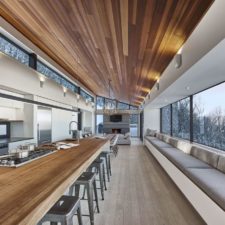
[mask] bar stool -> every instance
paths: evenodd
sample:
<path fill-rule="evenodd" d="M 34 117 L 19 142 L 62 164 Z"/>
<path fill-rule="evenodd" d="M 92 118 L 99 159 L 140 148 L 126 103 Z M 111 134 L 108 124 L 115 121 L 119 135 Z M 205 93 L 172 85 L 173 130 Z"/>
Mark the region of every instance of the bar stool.
<path fill-rule="evenodd" d="M 57 225 L 59 221 L 61 224 L 62 225 L 73 225 L 73 216 L 77 213 L 79 225 L 83 225 L 82 218 L 80 201 L 79 197 L 69 196 L 62 196 L 56 203 L 39 222 L 38 225 L 40 225 L 44 222 L 49 221 L 51 225 Z"/>
<path fill-rule="evenodd" d="M 118 148 L 119 150 L 118 145 L 112 145 L 114 146 L 110 146 L 110 152 L 114 154 L 115 156 L 116 157 L 118 153 Z"/>
<path fill-rule="evenodd" d="M 93 169 L 94 168 L 96 172 L 99 176 L 100 186 L 102 198 L 103 201 L 104 199 L 104 187 L 106 191 L 107 189 L 105 175 L 104 163 L 103 159 L 98 158 L 89 166 L 88 171 L 92 171 Z"/>
<path fill-rule="evenodd" d="M 102 152 L 101 152 L 99 157 L 104 159 L 105 161 L 106 170 L 108 181 L 109 183 L 110 181 L 110 176 L 112 176 L 111 168 L 111 164 L 110 153 L 109 151 L 104 151 Z"/>
<path fill-rule="evenodd" d="M 94 225 L 94 208 L 93 201 L 94 203 L 93 195 L 94 193 L 96 204 L 98 214 L 99 212 L 98 197 L 97 193 L 96 182 L 95 178 L 96 174 L 92 172 L 84 172 L 75 182 L 70 188 L 69 191 L 69 195 L 73 195 L 74 189 L 75 187 L 75 196 L 79 196 L 80 188 L 81 185 L 84 185 L 84 188 L 87 189 L 87 196 L 89 212 L 90 220 L 91 225 Z"/>

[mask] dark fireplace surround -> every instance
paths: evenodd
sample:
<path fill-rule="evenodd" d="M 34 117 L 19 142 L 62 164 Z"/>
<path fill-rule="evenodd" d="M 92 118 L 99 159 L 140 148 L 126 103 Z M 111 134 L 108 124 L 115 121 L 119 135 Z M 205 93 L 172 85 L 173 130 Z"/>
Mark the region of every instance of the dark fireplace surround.
<path fill-rule="evenodd" d="M 115 134 L 120 134 L 121 133 L 121 129 L 116 128 L 112 128 L 112 133 Z"/>

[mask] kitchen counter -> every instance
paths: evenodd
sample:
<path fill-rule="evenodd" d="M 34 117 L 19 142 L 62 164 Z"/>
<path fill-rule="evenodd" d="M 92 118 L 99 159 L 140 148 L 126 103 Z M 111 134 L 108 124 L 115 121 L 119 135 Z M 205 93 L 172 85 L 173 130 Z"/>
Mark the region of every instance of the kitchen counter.
<path fill-rule="evenodd" d="M 107 137 L 109 138 L 104 139 L 88 138 L 80 140 L 80 145 L 66 150 L 60 150 L 57 152 L 37 160 L 18 168 L 0 168 L 0 224 L 9 225 L 35 225 L 64 193 L 74 182 L 88 167 L 96 158 L 102 150 L 108 149 L 111 136 Z"/>
<path fill-rule="evenodd" d="M 13 138 L 8 138 L 0 139 L 0 144 L 6 144 L 16 142 L 28 140 L 34 139 L 31 137 L 11 137 Z"/>

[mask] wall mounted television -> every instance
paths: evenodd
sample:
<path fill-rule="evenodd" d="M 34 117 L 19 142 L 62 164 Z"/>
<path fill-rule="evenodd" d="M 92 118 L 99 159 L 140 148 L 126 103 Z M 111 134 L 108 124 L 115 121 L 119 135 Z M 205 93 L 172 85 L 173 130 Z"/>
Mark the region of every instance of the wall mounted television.
<path fill-rule="evenodd" d="M 121 122 L 122 120 L 122 115 L 110 115 L 110 122 Z"/>

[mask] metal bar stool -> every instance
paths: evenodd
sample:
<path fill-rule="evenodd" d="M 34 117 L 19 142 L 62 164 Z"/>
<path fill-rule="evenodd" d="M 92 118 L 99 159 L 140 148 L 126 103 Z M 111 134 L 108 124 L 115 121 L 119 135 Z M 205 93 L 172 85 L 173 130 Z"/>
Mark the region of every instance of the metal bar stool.
<path fill-rule="evenodd" d="M 92 171 L 93 169 L 94 168 L 96 172 L 99 176 L 100 186 L 102 198 L 103 201 L 104 199 L 104 187 L 106 191 L 107 189 L 105 175 L 104 163 L 103 159 L 97 158 L 99 159 L 97 159 L 89 166 L 88 171 Z"/>
<path fill-rule="evenodd" d="M 59 221 L 61 224 L 62 225 L 73 225 L 73 216 L 77 213 L 79 225 L 83 225 L 82 218 L 80 201 L 79 197 L 71 196 L 62 196 L 56 203 L 47 213 L 41 220 L 38 224 L 39 225 L 40 225 L 44 222 L 49 221 L 51 225 L 57 225 Z"/>
<path fill-rule="evenodd" d="M 115 157 L 116 157 L 118 153 L 118 148 L 119 150 L 118 145 L 112 145 L 114 146 L 110 146 L 110 152 L 113 153 Z"/>
<path fill-rule="evenodd" d="M 109 183 L 110 181 L 110 176 L 112 176 L 111 168 L 111 164 L 110 153 L 109 151 L 104 151 L 100 153 L 99 157 L 104 159 L 105 161 L 106 170 L 108 181 Z"/>
<path fill-rule="evenodd" d="M 96 182 L 95 178 L 96 174 L 92 172 L 84 172 L 75 182 L 70 188 L 69 191 L 69 195 L 73 195 L 74 189 L 75 187 L 75 196 L 79 196 L 80 188 L 81 185 L 84 185 L 84 188 L 87 189 L 87 196 L 89 212 L 90 220 L 91 225 L 94 225 L 94 206 L 93 201 L 94 203 L 93 195 L 94 193 L 96 204 L 98 214 L 99 212 L 98 198 L 97 191 Z"/>

